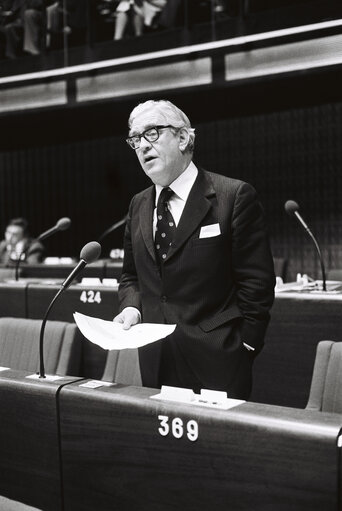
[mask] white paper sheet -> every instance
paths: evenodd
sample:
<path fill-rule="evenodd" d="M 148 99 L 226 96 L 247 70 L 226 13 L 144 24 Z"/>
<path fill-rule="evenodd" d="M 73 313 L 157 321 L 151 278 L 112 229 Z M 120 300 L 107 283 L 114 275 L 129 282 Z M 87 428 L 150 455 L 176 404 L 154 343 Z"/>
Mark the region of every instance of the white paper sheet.
<path fill-rule="evenodd" d="M 131 349 L 141 347 L 154 342 L 171 334 L 177 325 L 154 324 L 148 323 L 141 323 L 133 326 L 128 330 L 124 330 L 121 323 L 117 323 L 88 316 L 75 311 L 74 316 L 75 322 L 82 333 L 88 340 L 104 349 L 111 350 Z"/>

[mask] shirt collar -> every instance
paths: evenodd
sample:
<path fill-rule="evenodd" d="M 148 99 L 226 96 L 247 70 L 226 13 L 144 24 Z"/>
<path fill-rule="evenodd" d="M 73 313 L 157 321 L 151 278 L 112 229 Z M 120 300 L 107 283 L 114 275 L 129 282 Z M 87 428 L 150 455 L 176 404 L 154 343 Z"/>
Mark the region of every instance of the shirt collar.
<path fill-rule="evenodd" d="M 196 179 L 198 174 L 198 170 L 194 163 L 191 161 L 188 167 L 182 172 L 178 178 L 173 181 L 169 186 L 179 198 L 186 202 L 189 195 L 191 189 Z M 163 187 L 157 184 L 155 185 L 156 191 L 155 205 L 157 204 L 159 196 Z"/>

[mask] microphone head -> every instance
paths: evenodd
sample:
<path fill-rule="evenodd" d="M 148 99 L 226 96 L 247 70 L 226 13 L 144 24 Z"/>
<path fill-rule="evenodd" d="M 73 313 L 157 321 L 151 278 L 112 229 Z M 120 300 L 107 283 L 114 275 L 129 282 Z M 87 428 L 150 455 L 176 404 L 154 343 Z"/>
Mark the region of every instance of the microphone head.
<path fill-rule="evenodd" d="M 84 260 L 87 264 L 91 263 L 95 261 L 99 258 L 101 251 L 101 246 L 98 242 L 94 241 L 87 243 L 82 249 L 80 255 L 80 259 Z"/>
<path fill-rule="evenodd" d="M 71 224 L 71 222 L 70 218 L 67 217 L 63 217 L 58 220 L 56 224 L 56 228 L 60 231 L 63 231 L 69 228 Z"/>
<path fill-rule="evenodd" d="M 292 200 L 287 200 L 284 206 L 286 212 L 290 215 L 294 214 L 295 212 L 299 210 L 299 206 L 298 203 Z"/>

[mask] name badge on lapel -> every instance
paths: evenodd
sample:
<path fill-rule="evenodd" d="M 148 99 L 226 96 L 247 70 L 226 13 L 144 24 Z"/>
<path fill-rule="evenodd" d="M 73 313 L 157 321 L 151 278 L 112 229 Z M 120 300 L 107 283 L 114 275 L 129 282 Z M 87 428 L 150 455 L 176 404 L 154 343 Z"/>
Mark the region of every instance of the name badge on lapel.
<path fill-rule="evenodd" d="M 206 238 L 213 237 L 217 236 L 221 234 L 220 226 L 219 223 L 215 223 L 217 224 L 205 225 L 207 226 L 202 226 L 200 231 L 199 238 Z"/>

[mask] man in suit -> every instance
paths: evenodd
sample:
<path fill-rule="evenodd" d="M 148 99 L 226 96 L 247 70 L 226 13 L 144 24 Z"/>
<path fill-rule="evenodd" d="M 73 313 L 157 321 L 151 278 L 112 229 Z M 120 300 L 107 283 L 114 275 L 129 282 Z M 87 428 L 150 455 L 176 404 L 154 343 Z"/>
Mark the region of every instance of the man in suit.
<path fill-rule="evenodd" d="M 164 339 L 138 350 L 143 385 L 153 387 L 167 385 L 191 388 L 197 393 L 202 388 L 226 391 L 229 397 L 247 399 L 251 390 L 252 365 L 256 354 L 260 352 L 274 297 L 274 270 L 262 210 L 254 188 L 246 183 L 197 168 L 192 160 L 195 134 L 187 116 L 171 102 L 163 101 L 146 101 L 134 108 L 129 119 L 129 137 L 127 141 L 135 152 L 144 171 L 153 182 L 153 186 L 137 194 L 130 205 L 124 240 L 125 256 L 119 290 L 120 313 L 113 319 L 128 328 L 141 321 L 155 323 L 177 324 L 175 331 Z"/>
<path fill-rule="evenodd" d="M 21 256 L 21 260 L 30 264 L 40 263 L 43 259 L 45 249 L 41 242 L 33 239 L 29 236 L 28 229 L 28 224 L 25 218 L 14 218 L 7 225 L 5 233 L 5 239 L 0 242 L 0 263 L 4 264 L 7 266 L 14 266 L 17 262 L 19 256 Z"/>

